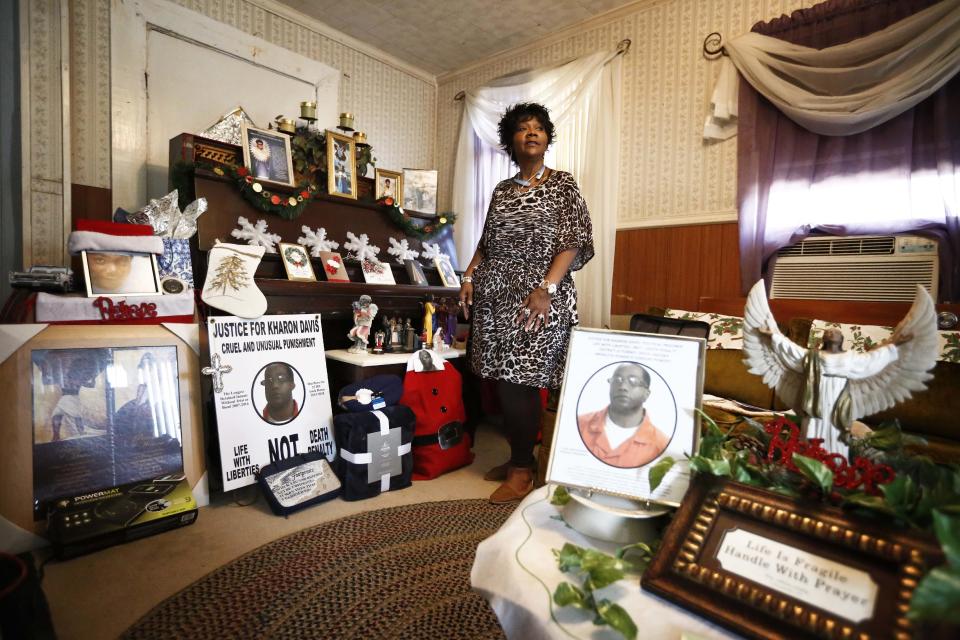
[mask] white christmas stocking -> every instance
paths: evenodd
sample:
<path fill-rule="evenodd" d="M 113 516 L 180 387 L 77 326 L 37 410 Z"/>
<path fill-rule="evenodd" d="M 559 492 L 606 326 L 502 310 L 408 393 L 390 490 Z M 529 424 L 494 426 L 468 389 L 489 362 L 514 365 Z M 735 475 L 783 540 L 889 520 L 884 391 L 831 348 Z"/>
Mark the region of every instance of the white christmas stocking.
<path fill-rule="evenodd" d="M 262 316 L 267 308 L 267 302 L 264 296 L 254 283 L 254 275 L 265 251 L 265 247 L 222 243 L 218 242 L 209 252 L 207 274 L 200 298 L 208 305 L 242 318 L 252 319 Z"/>

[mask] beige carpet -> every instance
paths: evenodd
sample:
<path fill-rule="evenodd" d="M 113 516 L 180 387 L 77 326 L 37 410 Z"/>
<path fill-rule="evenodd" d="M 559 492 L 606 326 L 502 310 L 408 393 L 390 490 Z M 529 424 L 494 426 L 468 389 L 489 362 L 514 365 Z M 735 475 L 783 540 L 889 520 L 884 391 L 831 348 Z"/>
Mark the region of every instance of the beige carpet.
<path fill-rule="evenodd" d="M 508 455 L 507 443 L 492 428 L 482 427 L 477 437 L 476 460 L 472 465 L 431 481 L 415 482 L 412 487 L 363 501 L 347 502 L 338 499 L 297 513 L 286 519 L 272 515 L 262 498 L 251 506 L 237 506 L 234 498 L 248 498 L 254 494 L 243 491 L 213 496 L 211 505 L 202 509 L 194 525 L 66 561 L 47 563 L 43 587 L 49 600 L 55 627 L 59 637 L 65 640 L 115 638 L 159 603 L 221 566 L 269 542 L 309 527 L 366 511 L 424 502 L 488 497 L 497 484 L 482 480 L 483 473 L 489 468 L 504 461 Z"/>

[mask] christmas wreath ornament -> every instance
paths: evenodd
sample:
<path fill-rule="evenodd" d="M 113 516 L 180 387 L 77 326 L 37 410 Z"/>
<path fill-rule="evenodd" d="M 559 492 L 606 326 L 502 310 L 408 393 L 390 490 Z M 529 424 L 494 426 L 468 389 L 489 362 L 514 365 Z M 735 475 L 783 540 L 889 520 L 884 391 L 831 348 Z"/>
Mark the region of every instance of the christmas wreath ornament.
<path fill-rule="evenodd" d="M 251 319 L 261 317 L 267 309 L 267 300 L 255 284 L 254 275 L 265 251 L 265 247 L 240 245 L 217 242 L 209 251 L 207 275 L 200 298 L 208 305 L 242 318 Z"/>
<path fill-rule="evenodd" d="M 307 263 L 308 259 L 304 251 L 298 247 L 286 247 L 284 251 L 284 259 L 295 267 L 300 268 L 304 267 Z"/>
<path fill-rule="evenodd" d="M 326 251 L 334 251 L 339 247 L 339 243 L 333 240 L 327 239 L 327 233 L 324 227 L 319 227 L 315 232 L 308 225 L 304 225 L 300 228 L 304 235 L 297 239 L 297 243 L 309 248 L 313 257 L 320 257 L 321 252 Z"/>
<path fill-rule="evenodd" d="M 254 226 L 245 217 L 241 216 L 236 221 L 240 225 L 240 229 L 235 229 L 231 231 L 231 236 L 238 239 L 247 241 L 249 245 L 263 247 L 267 253 L 277 253 L 276 245 L 282 238 L 278 235 L 267 231 L 268 226 L 265 220 L 259 218 Z"/>

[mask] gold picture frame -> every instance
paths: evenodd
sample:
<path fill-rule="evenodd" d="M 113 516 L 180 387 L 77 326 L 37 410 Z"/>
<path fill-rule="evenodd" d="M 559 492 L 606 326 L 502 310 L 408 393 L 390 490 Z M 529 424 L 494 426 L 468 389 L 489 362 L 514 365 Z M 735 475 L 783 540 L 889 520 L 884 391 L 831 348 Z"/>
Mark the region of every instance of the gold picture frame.
<path fill-rule="evenodd" d="M 281 242 L 279 244 L 280 256 L 289 281 L 308 282 L 316 282 L 317 280 L 310 256 L 309 251 L 300 244 Z"/>
<path fill-rule="evenodd" d="M 290 140 L 289 136 L 277 131 L 260 129 L 249 126 L 245 122 L 241 124 L 242 137 L 241 143 L 244 165 L 250 172 L 250 176 L 256 181 L 278 186 L 291 188 L 295 187 Z M 262 155 L 253 149 L 265 150 L 266 156 Z"/>
<path fill-rule="evenodd" d="M 357 196 L 356 157 L 356 148 L 354 138 L 326 129 L 326 148 L 327 190 L 329 195 L 356 200 Z"/>
<path fill-rule="evenodd" d="M 378 200 L 385 197 L 392 197 L 395 203 L 402 204 L 403 200 L 403 176 L 401 172 L 377 168 L 375 171 L 375 199 Z M 392 180 L 392 185 L 386 182 Z"/>

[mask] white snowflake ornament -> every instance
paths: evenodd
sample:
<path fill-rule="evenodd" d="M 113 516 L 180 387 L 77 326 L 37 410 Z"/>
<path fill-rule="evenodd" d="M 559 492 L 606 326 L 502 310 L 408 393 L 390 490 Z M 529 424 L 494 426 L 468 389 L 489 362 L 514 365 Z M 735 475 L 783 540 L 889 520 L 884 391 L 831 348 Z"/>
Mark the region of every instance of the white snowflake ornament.
<path fill-rule="evenodd" d="M 310 248 L 312 257 L 320 257 L 320 253 L 324 251 L 334 251 L 339 247 L 339 243 L 335 241 L 327 239 L 327 233 L 324 227 L 320 227 L 314 232 L 308 225 L 303 225 L 301 230 L 305 234 L 297 239 L 297 243 Z"/>
<path fill-rule="evenodd" d="M 343 247 L 351 251 L 348 258 L 363 262 L 365 259 L 375 263 L 381 263 L 377 256 L 380 252 L 380 248 L 369 243 L 368 235 L 364 233 L 358 237 L 348 230 L 346 234 L 348 241 L 343 244 Z"/>
<path fill-rule="evenodd" d="M 440 245 L 436 243 L 423 242 L 422 245 L 424 250 L 420 255 L 428 264 L 432 264 L 434 258 L 450 258 L 447 254 L 442 253 L 440 249 Z"/>
<path fill-rule="evenodd" d="M 390 236 L 389 241 L 392 246 L 386 250 L 388 254 L 395 256 L 395 261 L 399 264 L 404 264 L 404 260 L 414 260 L 421 254 L 418 252 L 409 248 L 408 241 L 406 238 L 399 241 Z"/>
<path fill-rule="evenodd" d="M 267 231 L 267 225 L 266 221 L 259 218 L 254 226 L 245 217 L 241 216 L 236 220 L 240 228 L 231 231 L 231 236 L 241 240 L 245 240 L 250 246 L 264 246 L 266 253 L 277 253 L 276 244 L 281 240 L 281 236 Z"/>

